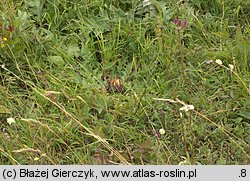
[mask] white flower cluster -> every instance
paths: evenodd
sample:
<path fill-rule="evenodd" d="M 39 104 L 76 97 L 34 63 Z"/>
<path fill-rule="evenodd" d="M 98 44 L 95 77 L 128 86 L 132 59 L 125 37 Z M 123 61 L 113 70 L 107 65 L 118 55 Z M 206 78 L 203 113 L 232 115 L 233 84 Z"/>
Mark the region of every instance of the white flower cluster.
<path fill-rule="evenodd" d="M 207 59 L 206 64 L 210 64 L 215 62 L 217 64 L 221 66 L 223 66 L 223 64 L 222 60 L 218 59 L 214 60 L 216 61 L 212 60 L 208 60 Z M 224 67 L 226 68 L 232 72 L 234 69 L 234 65 L 232 64 L 228 64 L 228 67 Z"/>

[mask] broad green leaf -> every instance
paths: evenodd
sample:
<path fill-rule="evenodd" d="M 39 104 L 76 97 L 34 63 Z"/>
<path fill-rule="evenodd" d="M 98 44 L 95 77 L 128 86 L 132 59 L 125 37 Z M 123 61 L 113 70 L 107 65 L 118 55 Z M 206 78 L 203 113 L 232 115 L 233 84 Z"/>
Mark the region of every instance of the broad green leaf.
<path fill-rule="evenodd" d="M 47 59 L 48 61 L 59 66 L 63 66 L 65 63 L 62 57 L 60 56 L 49 56 Z"/>
<path fill-rule="evenodd" d="M 103 126 L 101 124 L 97 125 L 94 129 L 94 133 L 102 138 L 105 138 L 105 135 L 103 131 Z"/>
<path fill-rule="evenodd" d="M 242 33 L 240 25 L 238 23 L 236 30 L 236 41 L 238 48 L 242 54 L 246 54 L 248 53 L 250 48 L 250 44 L 246 39 Z"/>
<path fill-rule="evenodd" d="M 67 52 L 70 56 L 75 57 L 79 57 L 80 53 L 80 49 L 77 44 L 71 44 L 73 45 L 69 45 L 67 49 Z"/>
<path fill-rule="evenodd" d="M 250 120 L 250 112 L 248 112 L 244 111 L 243 113 L 243 111 L 239 113 L 239 115 L 249 120 Z"/>

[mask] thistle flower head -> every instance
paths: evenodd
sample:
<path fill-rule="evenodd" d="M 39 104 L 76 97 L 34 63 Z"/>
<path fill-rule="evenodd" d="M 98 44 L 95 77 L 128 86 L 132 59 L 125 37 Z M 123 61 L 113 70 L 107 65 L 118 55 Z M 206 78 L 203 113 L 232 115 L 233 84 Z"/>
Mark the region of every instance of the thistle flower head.
<path fill-rule="evenodd" d="M 186 19 L 182 20 L 177 18 L 174 18 L 173 23 L 179 27 L 177 28 L 183 29 L 187 28 L 187 23 Z"/>

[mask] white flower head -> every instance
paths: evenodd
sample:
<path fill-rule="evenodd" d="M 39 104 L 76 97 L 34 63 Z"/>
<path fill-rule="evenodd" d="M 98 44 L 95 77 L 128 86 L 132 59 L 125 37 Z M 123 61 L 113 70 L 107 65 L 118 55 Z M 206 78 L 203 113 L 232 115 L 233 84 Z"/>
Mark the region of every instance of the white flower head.
<path fill-rule="evenodd" d="M 194 110 L 194 106 L 192 105 L 186 105 L 182 107 L 178 110 L 181 111 L 183 111 L 188 112 L 186 111 Z"/>
<path fill-rule="evenodd" d="M 15 119 L 11 117 L 7 118 L 7 122 L 10 126 L 12 123 L 16 123 Z"/>
<path fill-rule="evenodd" d="M 216 63 L 219 65 L 222 65 L 222 61 L 220 59 L 216 59 L 215 62 Z"/>
<path fill-rule="evenodd" d="M 231 64 L 227 65 L 229 66 L 230 71 L 233 71 L 234 67 L 235 66 Z"/>
<path fill-rule="evenodd" d="M 162 127 L 160 130 L 159 128 L 159 132 L 161 135 L 165 134 L 165 131 Z"/>

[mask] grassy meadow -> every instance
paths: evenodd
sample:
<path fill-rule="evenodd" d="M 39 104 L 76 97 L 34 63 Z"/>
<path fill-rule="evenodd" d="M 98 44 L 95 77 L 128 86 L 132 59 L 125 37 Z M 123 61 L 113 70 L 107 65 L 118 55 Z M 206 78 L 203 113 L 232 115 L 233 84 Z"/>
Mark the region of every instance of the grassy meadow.
<path fill-rule="evenodd" d="M 72 0 L 1 0 L 0 5 L 0 157 L 0 164 L 169 164 L 181 165 L 190 164 L 250 164 L 250 1 L 242 0 L 213 0 L 209 1 L 197 0 L 182 1 L 176 0 Z M 114 86 L 124 86 L 123 91 L 114 91 Z M 119 82 L 111 81 L 117 78 Z"/>

